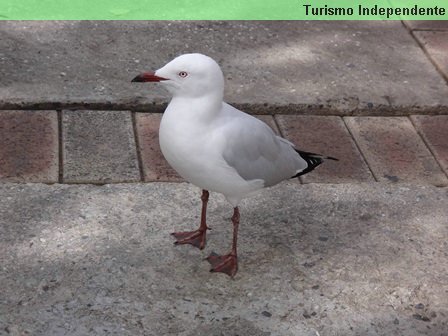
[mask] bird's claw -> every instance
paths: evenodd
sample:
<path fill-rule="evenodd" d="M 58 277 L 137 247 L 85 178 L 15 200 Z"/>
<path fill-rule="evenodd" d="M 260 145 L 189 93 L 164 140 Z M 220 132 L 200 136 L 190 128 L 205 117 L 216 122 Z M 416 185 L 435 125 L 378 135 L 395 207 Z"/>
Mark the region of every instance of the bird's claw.
<path fill-rule="evenodd" d="M 199 229 L 194 231 L 188 232 L 178 232 L 170 233 L 178 240 L 173 244 L 177 245 L 186 244 L 190 244 L 202 250 L 205 246 L 206 242 L 206 230 Z"/>
<path fill-rule="evenodd" d="M 205 259 L 210 263 L 212 267 L 210 272 L 219 272 L 224 273 L 228 275 L 233 278 L 237 272 L 238 268 L 237 257 L 235 254 L 231 253 L 222 256 L 213 252 Z"/>

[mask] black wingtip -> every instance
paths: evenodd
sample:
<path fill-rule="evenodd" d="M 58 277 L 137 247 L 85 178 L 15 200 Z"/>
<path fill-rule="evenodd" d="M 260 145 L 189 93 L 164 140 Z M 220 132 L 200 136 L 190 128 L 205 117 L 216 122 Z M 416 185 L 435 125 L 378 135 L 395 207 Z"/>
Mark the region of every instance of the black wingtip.
<path fill-rule="evenodd" d="M 327 159 L 336 161 L 340 161 L 338 159 L 333 157 L 327 156 L 322 156 L 322 155 L 309 152 L 307 152 L 295 149 L 296 152 L 306 161 L 308 166 L 303 170 L 292 177 L 290 178 L 293 178 L 298 177 L 307 173 L 313 170 Z"/>

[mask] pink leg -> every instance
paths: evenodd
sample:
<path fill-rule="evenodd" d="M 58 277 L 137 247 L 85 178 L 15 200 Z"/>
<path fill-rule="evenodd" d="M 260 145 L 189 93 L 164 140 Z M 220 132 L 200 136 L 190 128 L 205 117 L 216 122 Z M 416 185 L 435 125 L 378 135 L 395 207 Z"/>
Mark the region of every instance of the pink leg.
<path fill-rule="evenodd" d="M 174 243 L 177 245 L 182 244 L 190 244 L 202 250 L 205 246 L 206 242 L 206 232 L 209 228 L 206 224 L 206 212 L 209 195 L 209 191 L 203 189 L 201 198 L 202 202 L 201 221 L 199 228 L 197 230 L 186 232 L 175 232 L 171 234 L 178 240 Z"/>
<path fill-rule="evenodd" d="M 233 229 L 233 239 L 231 252 L 225 255 L 218 255 L 212 252 L 209 257 L 206 258 L 212 266 L 210 272 L 221 272 L 227 274 L 233 278 L 236 273 L 238 269 L 237 258 L 237 239 L 239 222 L 240 216 L 238 207 L 234 207 L 234 213 L 232 217 Z"/>

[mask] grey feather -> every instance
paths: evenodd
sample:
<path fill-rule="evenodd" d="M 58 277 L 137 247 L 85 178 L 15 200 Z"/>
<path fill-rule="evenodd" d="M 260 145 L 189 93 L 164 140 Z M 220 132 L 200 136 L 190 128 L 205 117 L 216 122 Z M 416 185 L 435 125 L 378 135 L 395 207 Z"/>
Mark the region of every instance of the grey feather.
<path fill-rule="evenodd" d="M 237 118 L 233 117 L 230 122 L 225 123 L 227 137 L 223 157 L 227 164 L 236 170 L 241 177 L 246 180 L 263 179 L 265 187 L 274 185 L 286 179 L 290 178 L 307 167 L 307 163 L 297 153 L 290 142 L 282 138 L 275 135 L 271 128 L 261 121 L 249 115 L 239 113 Z"/>

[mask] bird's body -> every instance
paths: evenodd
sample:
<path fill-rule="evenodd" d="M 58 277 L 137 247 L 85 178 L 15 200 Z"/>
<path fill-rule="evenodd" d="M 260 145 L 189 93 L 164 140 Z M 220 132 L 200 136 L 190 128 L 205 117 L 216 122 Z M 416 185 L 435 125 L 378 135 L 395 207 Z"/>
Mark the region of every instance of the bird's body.
<path fill-rule="evenodd" d="M 144 73 L 136 77 L 133 81 L 144 82 L 161 82 L 172 93 L 173 97 L 164 113 L 160 126 L 159 135 L 161 150 L 169 164 L 185 179 L 203 190 L 202 200 L 203 206 L 200 229 L 190 232 L 174 233 L 178 244 L 189 243 L 202 249 L 205 245 L 205 235 L 207 228 L 205 217 L 209 191 L 222 193 L 235 209 L 232 219 L 234 226 L 234 236 L 231 254 L 221 256 L 211 255 L 208 259 L 213 266 L 212 270 L 226 273 L 233 276 L 237 271 L 236 240 L 239 217 L 238 205 L 242 199 L 265 187 L 272 186 L 282 181 L 312 170 L 329 157 L 297 150 L 292 143 L 276 135 L 269 126 L 258 119 L 235 108 L 223 101 L 224 79 L 220 68 L 216 62 L 207 56 L 199 54 L 186 54 L 178 57 L 154 73 Z"/>
<path fill-rule="evenodd" d="M 198 106 L 183 104 L 178 109 L 175 101 L 169 105 L 162 118 L 159 134 L 161 150 L 169 163 L 182 177 L 202 189 L 222 193 L 234 207 L 246 196 L 265 187 L 274 185 L 293 176 L 307 167 L 307 162 L 297 154 L 289 142 L 275 135 L 273 131 L 263 122 L 224 103 L 211 113 L 207 106 Z M 197 113 L 202 107 L 205 113 Z"/>

